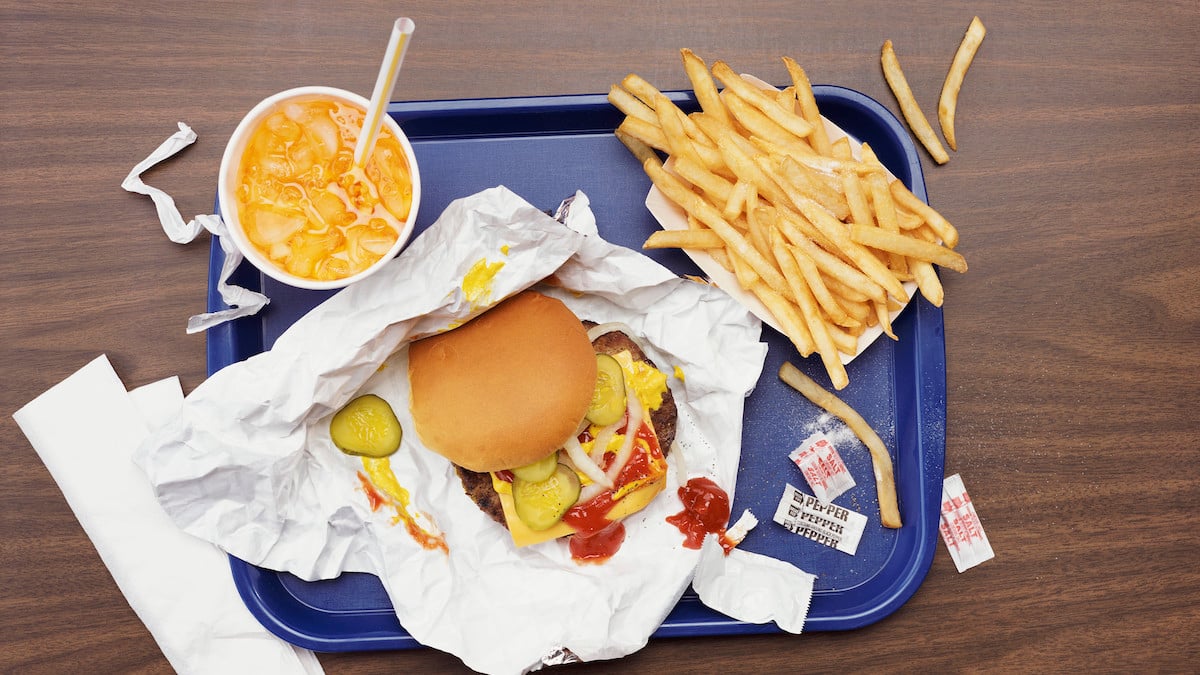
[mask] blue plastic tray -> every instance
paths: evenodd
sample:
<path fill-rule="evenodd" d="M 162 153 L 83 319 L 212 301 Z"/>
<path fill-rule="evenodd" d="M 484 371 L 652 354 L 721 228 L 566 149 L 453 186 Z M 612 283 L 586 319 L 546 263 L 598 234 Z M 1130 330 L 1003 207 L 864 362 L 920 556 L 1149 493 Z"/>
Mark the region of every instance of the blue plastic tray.
<path fill-rule="evenodd" d="M 783 336 L 764 326 L 769 349 L 761 380 L 746 404 L 742 459 L 732 513 L 750 508 L 762 522 L 741 545 L 746 549 L 786 560 L 819 577 L 805 630 L 849 630 L 883 619 L 911 597 L 925 577 L 935 551 L 944 460 L 945 364 L 942 312 L 918 296 L 895 323 L 899 343 L 882 337 L 848 367 L 851 385 L 841 394 L 878 432 L 893 453 L 903 528 L 891 531 L 880 526 L 869 454 L 862 448 L 842 448 L 842 455 L 859 485 L 837 501 L 870 518 L 856 555 L 850 556 L 785 531 L 770 520 L 787 481 L 807 490 L 803 477 L 787 457 L 820 411 L 779 381 L 776 374 L 783 360 L 790 360 L 821 382 L 829 383 L 817 359 L 801 360 Z M 502 183 L 541 209 L 552 209 L 578 188 L 588 193 L 603 237 L 636 249 L 657 226 L 643 204 L 650 183 L 634 159 L 611 133 L 623 117 L 600 95 L 396 103 L 388 107 L 412 141 L 422 174 L 423 196 L 417 222 L 417 235 L 454 199 Z M 400 625 L 377 577 L 349 573 L 333 580 L 312 583 L 230 559 L 235 582 L 249 609 L 267 628 L 289 642 L 321 652 L 412 648 L 420 646 Z M 209 374 L 270 347 L 285 328 L 332 293 L 297 290 L 265 277 L 246 264 L 235 275 L 235 283 L 264 291 L 273 301 L 263 312 L 208 331 Z M 923 200 L 926 196 L 918 155 L 904 127 L 879 102 L 851 90 L 828 85 L 813 87 L 823 114 L 859 140 L 869 142 L 886 166 Z M 707 608 L 689 590 L 654 635 L 658 637 L 776 632 L 777 626 L 740 623 Z M 647 253 L 679 274 L 700 272 L 680 251 L 660 250 Z M 210 255 L 209 311 L 225 308 L 215 290 L 223 255 L 215 241 Z M 669 96 L 687 111 L 698 107 L 690 93 L 676 92 Z"/>

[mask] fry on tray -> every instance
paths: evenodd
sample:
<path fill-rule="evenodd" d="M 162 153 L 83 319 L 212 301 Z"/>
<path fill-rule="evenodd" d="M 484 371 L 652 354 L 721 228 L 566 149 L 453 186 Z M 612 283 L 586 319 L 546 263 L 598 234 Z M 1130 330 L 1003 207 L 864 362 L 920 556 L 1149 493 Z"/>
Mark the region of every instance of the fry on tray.
<path fill-rule="evenodd" d="M 986 29 L 977 15 L 971 22 L 956 52 L 944 82 L 939 100 L 938 119 L 947 143 L 952 150 L 957 150 L 954 125 L 957 100 L 964 78 L 982 41 L 986 34 Z"/>
<path fill-rule="evenodd" d="M 652 233 L 643 245 L 643 248 L 651 249 L 666 248 L 702 249 L 724 248 L 724 242 L 716 233 L 710 230 L 663 230 Z"/>
<path fill-rule="evenodd" d="M 627 116 L 616 132 L 663 195 L 686 213 L 688 229 L 657 232 L 646 240 L 644 248 L 681 248 L 706 252 L 768 311 L 773 321 L 803 356 L 817 351 L 835 389 L 848 385 L 843 355 L 856 355 L 864 331 L 879 330 L 892 337 L 891 314 L 909 300 L 913 285 L 939 306 L 944 296 L 933 263 L 965 271 L 965 259 L 954 251 L 959 235 L 950 223 L 890 175 L 869 147 L 843 136 L 831 140 L 806 74 L 794 60 L 784 58 L 793 85 L 776 93 L 716 60 L 710 70 L 700 56 L 684 48 L 679 54 L 701 110 L 686 115 L 674 100 L 634 73 L 627 76 L 609 92 L 609 101 Z"/>
<path fill-rule="evenodd" d="M 899 512 L 891 458 L 886 446 L 875 432 L 855 410 L 839 398 L 822 387 L 790 363 L 786 362 L 780 367 L 779 376 L 784 382 L 798 391 L 816 405 L 842 420 L 859 438 L 869 450 L 875 475 L 881 522 L 884 527 L 899 528 L 902 524 Z"/>
<path fill-rule="evenodd" d="M 893 47 L 891 40 L 885 40 L 882 50 L 881 62 L 886 81 L 897 99 L 903 114 L 910 128 L 936 162 L 941 165 L 949 160 L 948 154 L 937 137 L 915 98 L 901 68 Z"/>

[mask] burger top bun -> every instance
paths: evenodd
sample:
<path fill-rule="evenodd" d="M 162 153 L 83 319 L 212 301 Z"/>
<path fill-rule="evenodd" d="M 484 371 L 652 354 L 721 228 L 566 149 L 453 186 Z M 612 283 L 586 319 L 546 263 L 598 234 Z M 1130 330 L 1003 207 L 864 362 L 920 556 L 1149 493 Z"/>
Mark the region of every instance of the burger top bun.
<path fill-rule="evenodd" d="M 461 327 L 412 343 L 409 355 L 411 410 L 417 433 L 424 444 L 460 466 L 480 473 L 518 467 L 541 459 L 559 448 L 578 428 L 590 405 L 597 373 L 595 356 L 584 325 L 561 301 L 527 290 L 506 300 Z"/>

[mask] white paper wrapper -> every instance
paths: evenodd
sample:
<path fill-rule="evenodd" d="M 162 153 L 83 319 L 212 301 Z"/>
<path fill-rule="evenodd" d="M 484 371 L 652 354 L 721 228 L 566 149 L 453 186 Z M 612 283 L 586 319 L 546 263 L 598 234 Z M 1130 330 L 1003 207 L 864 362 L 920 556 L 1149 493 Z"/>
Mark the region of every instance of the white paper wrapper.
<path fill-rule="evenodd" d="M 341 291 L 293 325 L 270 350 L 220 371 L 191 393 L 177 418 L 143 445 L 139 456 L 161 503 L 179 526 L 254 564 L 314 580 L 349 570 L 379 574 L 405 628 L 421 643 L 457 654 L 469 667 L 486 672 L 521 672 L 566 649 L 583 660 L 615 658 L 641 648 L 691 582 L 701 552 L 682 548 L 682 535 L 664 519 L 682 509 L 675 490 L 688 476 L 709 476 L 732 495 L 739 458 L 743 402 L 760 375 L 766 348 L 758 339 L 761 325 L 729 296 L 713 287 L 679 278 L 641 254 L 600 239 L 584 195 L 575 196 L 566 228 L 502 187 L 456 201 L 407 251 L 374 276 Z M 520 549 L 466 497 L 450 463 L 421 445 L 408 415 L 407 342 L 460 323 L 498 301 L 552 276 L 555 286 L 540 284 L 537 289 L 560 298 L 583 320 L 624 322 L 645 340 L 647 354 L 666 374 L 681 367 L 686 379 L 668 378 L 679 409 L 678 432 L 666 489 L 649 507 L 626 521 L 627 536 L 620 552 L 603 565 L 576 565 L 562 540 Z M 362 463 L 335 450 L 328 436 L 328 417 L 355 395 L 374 391 L 390 401 L 407 433 L 390 463 L 399 483 L 411 492 L 415 511 L 426 513 L 444 535 L 450 554 L 422 548 L 384 512 L 372 513 L 355 477 Z M 464 275 L 480 260 L 505 263 L 493 280 L 490 298 L 473 306 L 462 289 Z"/>
<path fill-rule="evenodd" d="M 225 259 L 218 281 L 218 292 L 229 309 L 191 316 L 187 325 L 187 334 L 196 333 L 234 319 L 255 314 L 270 301 L 265 295 L 228 283 L 230 277 L 244 259 L 229 237 L 223 220 L 218 215 L 200 215 L 185 223 L 172 197 L 162 190 L 146 184 L 141 178 L 141 174 L 162 161 L 173 156 L 195 142 L 197 136 L 189 126 L 180 122 L 178 131 L 166 140 L 148 156 L 133 168 L 122 183 L 122 188 L 128 191 L 149 196 L 155 204 L 161 226 L 171 241 L 181 244 L 191 243 L 205 229 L 219 239 Z"/>

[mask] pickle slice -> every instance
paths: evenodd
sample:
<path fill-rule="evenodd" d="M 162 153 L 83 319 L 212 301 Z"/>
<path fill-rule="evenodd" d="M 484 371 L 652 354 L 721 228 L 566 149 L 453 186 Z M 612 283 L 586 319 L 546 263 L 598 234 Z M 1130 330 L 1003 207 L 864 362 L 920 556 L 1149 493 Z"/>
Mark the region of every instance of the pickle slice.
<path fill-rule="evenodd" d="M 400 446 L 402 435 L 402 428 L 392 408 L 384 399 L 372 394 L 367 394 L 353 399 L 334 415 L 330 424 L 330 434 L 334 443 L 342 452 L 353 455 L 381 458 L 393 454 Z"/>
<path fill-rule="evenodd" d="M 512 470 L 514 477 L 527 481 L 534 482 L 538 482 L 546 480 L 553 474 L 558 463 L 558 454 L 556 450 L 555 452 L 539 460 Z"/>
<path fill-rule="evenodd" d="M 575 471 L 563 464 L 556 464 L 553 473 L 546 480 L 534 482 L 515 477 L 512 486 L 512 496 L 516 514 L 524 524 L 534 531 L 542 531 L 550 528 L 560 521 L 567 510 L 574 505 L 581 491 L 581 484 Z"/>
<path fill-rule="evenodd" d="M 586 416 L 588 420 L 597 425 L 608 426 L 620 420 L 626 409 L 626 395 L 623 371 L 618 361 L 608 354 L 596 353 L 597 379 L 591 402 Z"/>

